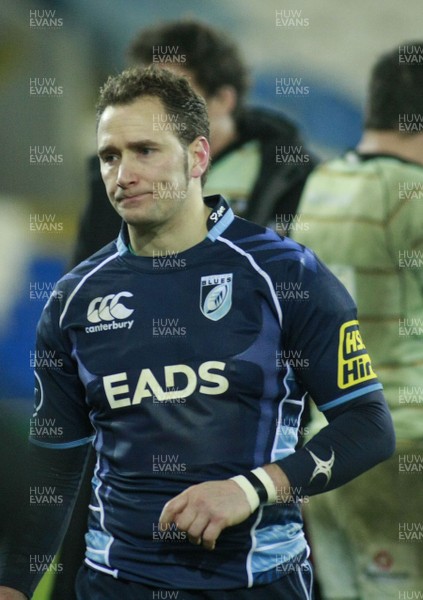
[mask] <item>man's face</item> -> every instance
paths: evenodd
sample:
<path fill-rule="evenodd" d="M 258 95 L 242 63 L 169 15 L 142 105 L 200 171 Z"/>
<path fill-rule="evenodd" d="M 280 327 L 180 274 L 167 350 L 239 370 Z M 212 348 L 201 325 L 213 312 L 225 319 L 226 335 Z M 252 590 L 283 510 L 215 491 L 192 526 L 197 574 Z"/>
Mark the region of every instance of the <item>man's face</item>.
<path fill-rule="evenodd" d="M 154 97 L 141 97 L 130 104 L 107 107 L 100 118 L 97 135 L 102 178 L 110 201 L 117 212 L 130 226 L 156 226 L 166 223 L 170 224 L 183 208 L 189 195 L 191 182 L 190 171 L 193 158 L 192 144 L 185 149 L 174 132 L 176 126 L 184 125 L 172 122 L 159 99 Z"/>

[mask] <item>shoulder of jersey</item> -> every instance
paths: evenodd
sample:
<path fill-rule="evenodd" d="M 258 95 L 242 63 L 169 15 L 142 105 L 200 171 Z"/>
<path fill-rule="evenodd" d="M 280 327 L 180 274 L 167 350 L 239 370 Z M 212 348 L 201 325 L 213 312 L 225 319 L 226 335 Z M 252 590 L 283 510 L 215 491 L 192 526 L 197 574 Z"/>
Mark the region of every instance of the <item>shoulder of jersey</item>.
<path fill-rule="evenodd" d="M 57 289 L 60 289 L 65 295 L 71 293 L 75 286 L 89 273 L 109 258 L 112 260 L 113 255 L 118 255 L 116 240 L 108 244 L 92 255 L 88 258 L 77 265 L 62 277 L 57 284 Z"/>
<path fill-rule="evenodd" d="M 281 237 L 274 230 L 260 226 L 240 218 L 236 217 L 233 223 L 224 233 L 221 237 L 222 240 L 228 240 L 235 250 L 244 254 L 250 255 L 255 261 L 263 266 L 269 266 L 280 263 L 282 261 L 293 263 L 301 263 L 303 267 L 316 271 L 317 256 L 308 248 L 288 237 Z"/>

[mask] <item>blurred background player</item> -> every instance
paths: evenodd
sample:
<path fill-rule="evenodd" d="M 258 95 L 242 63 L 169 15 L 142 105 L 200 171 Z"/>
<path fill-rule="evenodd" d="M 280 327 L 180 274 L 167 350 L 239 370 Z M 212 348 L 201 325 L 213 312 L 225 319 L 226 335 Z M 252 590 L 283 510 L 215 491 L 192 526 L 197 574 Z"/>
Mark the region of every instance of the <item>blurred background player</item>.
<path fill-rule="evenodd" d="M 300 205 L 303 220 L 309 224 L 308 230 L 295 232 L 296 239 L 312 248 L 344 282 L 357 303 L 363 337 L 372 356 L 375 370 L 382 382 L 393 417 L 397 438 L 397 452 L 391 459 L 343 488 L 311 500 L 307 515 L 318 575 L 325 599 L 391 600 L 399 598 L 404 593 L 423 589 L 423 555 L 412 526 L 421 522 L 423 435 L 422 397 L 423 393 L 423 114 L 423 42 L 408 42 L 383 55 L 375 65 L 371 75 L 364 132 L 356 149 L 317 168 L 307 183 Z"/>
<path fill-rule="evenodd" d="M 193 88 L 205 98 L 210 118 L 212 165 L 204 194 L 220 193 L 229 200 L 235 213 L 256 223 L 275 227 L 276 215 L 279 223 L 288 225 L 295 213 L 305 181 L 315 163 L 303 143 L 295 126 L 279 112 L 267 109 L 247 107 L 245 101 L 250 87 L 248 70 L 234 41 L 221 31 L 201 22 L 188 20 L 170 22 L 140 31 L 129 48 L 130 63 L 142 66 L 153 64 L 168 68 L 187 76 Z M 77 264 L 117 236 L 121 221 L 108 203 L 96 156 L 90 162 L 90 197 L 81 220 L 77 243 L 72 264 Z M 304 160 L 276 162 L 276 150 L 277 146 L 301 148 Z"/>

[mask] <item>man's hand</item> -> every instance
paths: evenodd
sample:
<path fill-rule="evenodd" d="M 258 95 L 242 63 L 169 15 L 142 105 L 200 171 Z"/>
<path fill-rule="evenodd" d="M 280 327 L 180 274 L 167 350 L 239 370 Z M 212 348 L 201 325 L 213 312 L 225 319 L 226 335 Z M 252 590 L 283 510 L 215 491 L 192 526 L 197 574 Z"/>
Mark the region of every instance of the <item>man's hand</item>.
<path fill-rule="evenodd" d="M 0 600 L 27 600 L 27 597 L 22 593 L 17 590 L 8 587 L 2 586 L 0 586 Z"/>
<path fill-rule="evenodd" d="M 166 531 L 173 522 L 180 531 L 187 532 L 190 542 L 197 545 L 201 544 L 208 550 L 214 550 L 218 538 L 223 529 L 241 523 L 250 516 L 251 510 L 245 493 L 236 482 L 229 480 L 207 482 L 196 485 L 190 487 L 167 503 L 164 507 L 159 521 L 159 525 L 162 531 Z"/>

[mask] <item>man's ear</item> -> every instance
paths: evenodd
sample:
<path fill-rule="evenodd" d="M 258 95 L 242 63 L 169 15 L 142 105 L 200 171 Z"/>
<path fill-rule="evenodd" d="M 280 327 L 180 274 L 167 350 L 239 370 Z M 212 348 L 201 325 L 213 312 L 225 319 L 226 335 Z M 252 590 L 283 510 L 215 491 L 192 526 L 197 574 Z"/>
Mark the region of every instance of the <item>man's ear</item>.
<path fill-rule="evenodd" d="M 200 178 L 207 169 L 209 163 L 210 157 L 210 148 L 209 143 L 204 136 L 200 136 L 191 143 L 189 147 L 192 158 L 191 177 L 196 178 Z"/>

